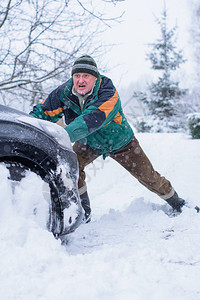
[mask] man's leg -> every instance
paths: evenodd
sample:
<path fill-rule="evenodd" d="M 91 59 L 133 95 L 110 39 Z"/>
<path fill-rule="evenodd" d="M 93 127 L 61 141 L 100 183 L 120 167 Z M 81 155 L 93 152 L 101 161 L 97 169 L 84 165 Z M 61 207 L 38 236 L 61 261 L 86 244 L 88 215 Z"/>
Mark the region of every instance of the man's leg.
<path fill-rule="evenodd" d="M 151 163 L 140 146 L 135 136 L 132 141 L 125 147 L 123 148 L 115 154 L 110 156 L 114 159 L 119 163 L 133 175 L 141 183 L 150 190 L 158 195 L 163 199 L 167 201 L 174 209 L 181 211 L 181 207 L 185 204 L 184 200 L 180 199 L 177 194 L 174 190 L 170 182 L 166 178 L 162 176 L 157 172 L 154 169 Z"/>
<path fill-rule="evenodd" d="M 93 151 L 89 146 L 81 144 L 82 143 L 76 142 L 73 146 L 73 149 L 77 156 L 78 161 L 79 165 L 79 176 L 78 185 L 81 202 L 83 208 L 85 212 L 85 221 L 88 222 L 90 221 L 91 210 L 89 197 L 87 192 L 87 188 L 85 180 L 86 179 L 86 175 L 84 170 L 86 166 L 95 160 L 98 156 L 98 154 Z"/>

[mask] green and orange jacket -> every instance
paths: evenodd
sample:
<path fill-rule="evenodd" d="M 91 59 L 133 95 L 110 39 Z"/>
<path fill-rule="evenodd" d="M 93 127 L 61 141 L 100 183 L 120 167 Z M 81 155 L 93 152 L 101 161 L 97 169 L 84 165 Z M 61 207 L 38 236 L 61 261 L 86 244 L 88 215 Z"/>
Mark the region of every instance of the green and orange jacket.
<path fill-rule="evenodd" d="M 81 110 L 78 97 L 72 93 L 73 79 L 71 78 L 65 83 L 61 85 L 49 94 L 46 100 L 33 107 L 33 109 L 30 113 L 32 116 L 53 122 L 57 122 L 60 118 L 64 116 L 67 125 L 65 129 L 68 133 L 72 143 L 78 141 L 88 145 L 100 155 L 106 156 L 115 153 L 128 144 L 132 139 L 134 135 L 133 131 L 123 113 L 120 99 L 118 93 L 111 80 L 111 79 L 99 74 L 92 93 L 87 99 L 84 104 L 83 110 Z"/>

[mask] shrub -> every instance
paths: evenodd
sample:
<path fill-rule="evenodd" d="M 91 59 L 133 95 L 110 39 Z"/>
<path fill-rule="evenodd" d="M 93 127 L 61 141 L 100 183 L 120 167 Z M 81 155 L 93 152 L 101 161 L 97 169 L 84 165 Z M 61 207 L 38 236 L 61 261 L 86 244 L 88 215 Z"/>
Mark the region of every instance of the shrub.
<path fill-rule="evenodd" d="M 168 120 L 164 119 L 162 120 L 154 116 L 149 115 L 138 117 L 132 121 L 133 124 L 137 132 L 145 132 L 150 133 L 148 132 L 155 133 L 162 133 L 177 132 L 181 132 L 184 130 L 182 126 L 181 126 L 176 118 Z"/>
<path fill-rule="evenodd" d="M 188 117 L 188 122 L 190 133 L 193 139 L 200 139 L 200 113 L 192 113 L 194 114 L 189 114 Z"/>

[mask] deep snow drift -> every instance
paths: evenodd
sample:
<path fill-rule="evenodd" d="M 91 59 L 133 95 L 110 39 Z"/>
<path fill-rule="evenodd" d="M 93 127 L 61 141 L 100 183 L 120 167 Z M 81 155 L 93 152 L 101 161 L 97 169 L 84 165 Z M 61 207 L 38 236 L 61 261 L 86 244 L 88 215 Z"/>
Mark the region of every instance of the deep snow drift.
<path fill-rule="evenodd" d="M 12 184 L 7 178 L 8 172 L 4 165 L 0 164 L 0 191 L 1 195 L 0 212 L 0 299 L 5 300 L 62 300 L 66 299 L 81 300 L 91 299 L 116 300 L 137 300 L 178 299 L 185 300 L 200 299 L 200 289 L 199 285 L 200 271 L 200 214 L 196 213 L 194 209 L 185 208 L 180 216 L 170 218 L 165 213 L 169 207 L 159 198 L 141 185 L 115 162 L 110 159 L 99 159 L 87 168 L 88 182 L 88 189 L 90 194 L 93 214 L 91 223 L 82 225 L 73 233 L 69 235 L 67 245 L 61 245 L 60 241 L 55 239 L 45 228 L 48 209 L 48 205 L 42 193 L 43 183 L 37 175 L 30 173 L 18 184 Z M 200 162 L 200 140 L 192 140 L 187 135 L 177 134 L 137 134 L 140 143 L 155 167 L 160 173 L 170 179 L 178 193 L 188 202 L 190 206 L 200 205 L 200 194 L 199 190 L 200 174 L 199 170 Z"/>

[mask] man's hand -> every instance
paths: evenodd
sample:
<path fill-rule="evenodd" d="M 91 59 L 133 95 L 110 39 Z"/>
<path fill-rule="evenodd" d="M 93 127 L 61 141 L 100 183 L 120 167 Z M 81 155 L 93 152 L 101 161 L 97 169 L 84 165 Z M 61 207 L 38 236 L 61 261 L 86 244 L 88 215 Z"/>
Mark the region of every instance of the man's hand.
<path fill-rule="evenodd" d="M 63 118 L 61 118 L 55 123 L 64 128 L 67 126 Z"/>

